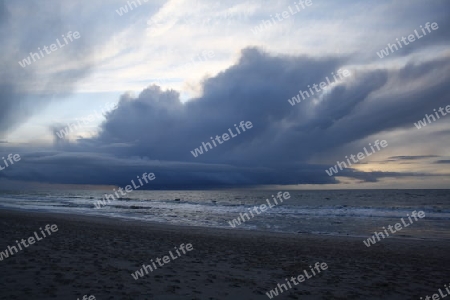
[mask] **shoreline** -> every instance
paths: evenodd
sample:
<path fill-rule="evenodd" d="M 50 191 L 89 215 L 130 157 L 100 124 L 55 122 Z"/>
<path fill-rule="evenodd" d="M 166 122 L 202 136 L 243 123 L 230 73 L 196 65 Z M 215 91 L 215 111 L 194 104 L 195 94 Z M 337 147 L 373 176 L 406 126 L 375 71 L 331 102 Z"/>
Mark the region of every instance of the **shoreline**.
<path fill-rule="evenodd" d="M 193 227 L 149 223 L 140 221 L 127 221 L 105 217 L 0 210 L 0 222 L 2 229 L 0 240 L 0 251 L 17 239 L 25 237 L 41 226 L 49 223 L 58 225 L 58 234 L 40 242 L 1 262 L 3 278 L 0 282 L 0 299 L 75 299 L 87 294 L 93 295 L 98 299 L 250 299 L 267 299 L 265 293 L 284 280 L 293 276 L 318 261 L 326 263 L 329 270 L 285 292 L 283 296 L 292 299 L 399 299 L 412 299 L 431 293 L 448 282 L 450 263 L 447 257 L 450 250 L 448 241 L 431 241 L 403 239 L 388 239 L 369 248 L 365 247 L 361 239 L 353 237 L 278 233 L 270 232 Z M 156 257 L 161 257 L 176 246 L 191 243 L 195 250 L 136 281 L 130 275 Z"/>
<path fill-rule="evenodd" d="M 98 222 L 101 224 L 117 221 L 122 222 L 119 224 L 128 224 L 134 226 L 149 226 L 162 229 L 183 230 L 190 232 L 194 231 L 209 232 L 213 234 L 217 230 L 217 234 L 237 231 L 241 233 L 281 236 L 285 236 L 286 238 L 299 237 L 336 238 L 360 240 L 362 242 L 373 236 L 374 231 L 366 233 L 368 235 L 342 234 L 312 233 L 303 231 L 293 232 L 277 231 L 263 230 L 251 228 L 226 226 L 222 227 L 208 227 L 192 225 L 179 225 L 148 220 L 140 220 L 132 219 L 120 216 L 96 215 L 86 215 L 74 213 L 62 212 L 54 212 L 39 210 L 29 210 L 0 207 L 0 216 L 2 211 L 7 212 L 23 214 L 28 214 L 55 217 L 60 216 L 61 219 L 66 220 L 66 218 L 76 219 L 77 218 L 89 223 L 94 223 Z M 445 241 L 450 242 L 450 239 L 430 237 L 414 237 L 407 235 L 398 234 L 390 236 L 386 239 L 399 240 L 428 241 L 444 242 Z M 382 230 L 382 226 L 380 226 L 378 230 Z"/>

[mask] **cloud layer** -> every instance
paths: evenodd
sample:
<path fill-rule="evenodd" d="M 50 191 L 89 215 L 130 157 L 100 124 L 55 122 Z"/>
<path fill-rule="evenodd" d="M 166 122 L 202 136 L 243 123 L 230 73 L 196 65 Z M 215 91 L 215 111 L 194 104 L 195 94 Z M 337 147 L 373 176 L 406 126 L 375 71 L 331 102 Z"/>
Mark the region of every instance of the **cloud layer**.
<path fill-rule="evenodd" d="M 450 94 L 450 61 L 439 57 L 432 61 L 408 64 L 399 69 L 372 69 L 357 67 L 349 68 L 351 76 L 337 82 L 325 92 L 318 93 L 293 107 L 287 100 L 308 86 L 322 81 L 334 71 L 347 68 L 350 59 L 331 57 L 320 59 L 302 56 L 271 55 L 255 48 L 242 50 L 242 56 L 236 64 L 214 77 L 204 80 L 202 97 L 182 103 L 176 90 L 164 90 L 154 85 L 147 88 L 136 97 L 124 93 L 116 109 L 107 114 L 98 138 L 78 140 L 77 144 L 59 143 L 57 151 L 44 152 L 25 155 L 20 169 L 8 172 L 8 179 L 29 180 L 32 176 L 47 182 L 72 183 L 121 184 L 146 171 L 158 174 L 153 188 L 198 188 L 224 186 L 249 186 L 275 184 L 322 184 L 336 182 L 334 177 L 329 177 L 324 171 L 327 165 L 311 163 L 312 158 L 321 155 L 325 160 L 337 149 L 351 143 L 359 144 L 361 148 L 366 145 L 366 137 L 376 135 L 378 139 L 384 139 L 383 132 L 412 127 L 412 123 L 434 108 L 447 105 Z M 241 121 L 252 121 L 252 129 L 196 158 L 189 152 L 216 135 L 220 135 Z M 410 173 L 385 172 L 364 172 L 348 169 L 339 175 L 361 180 L 372 181 L 385 177 L 414 175 Z M 390 147 L 395 147 L 396 140 L 389 140 Z M 432 103 L 426 103 L 422 99 L 433 99 Z M 450 124 L 450 118 L 440 121 Z M 70 173 L 63 173 L 69 167 Z M 396 101 L 391 101 L 394 94 Z"/>

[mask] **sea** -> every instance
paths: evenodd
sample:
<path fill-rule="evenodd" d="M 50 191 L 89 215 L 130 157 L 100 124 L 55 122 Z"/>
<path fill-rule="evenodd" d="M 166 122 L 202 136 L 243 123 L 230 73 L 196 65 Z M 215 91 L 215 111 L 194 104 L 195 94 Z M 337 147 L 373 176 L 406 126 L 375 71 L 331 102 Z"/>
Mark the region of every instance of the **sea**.
<path fill-rule="evenodd" d="M 368 238 L 376 231 L 383 231 L 382 227 L 401 222 L 401 217 L 408 223 L 407 215 L 414 211 L 424 211 L 426 216 L 391 236 L 392 238 L 450 240 L 450 190 L 289 190 L 290 198 L 258 215 L 254 213 L 254 217 L 234 228 L 229 224 L 242 213 L 248 213 L 248 209 L 265 204 L 268 198 L 273 205 L 272 195 L 276 195 L 279 190 L 240 190 L 158 191 L 136 190 L 119 199 L 112 201 L 99 209 L 95 208 L 94 202 L 101 200 L 105 194 L 111 194 L 112 190 L 61 190 L 30 192 L 12 192 L 0 191 L 0 208 L 19 210 L 109 217 L 125 221 L 129 220 L 186 226 L 221 228 L 232 230 L 253 230 L 299 234 L 352 236 Z"/>

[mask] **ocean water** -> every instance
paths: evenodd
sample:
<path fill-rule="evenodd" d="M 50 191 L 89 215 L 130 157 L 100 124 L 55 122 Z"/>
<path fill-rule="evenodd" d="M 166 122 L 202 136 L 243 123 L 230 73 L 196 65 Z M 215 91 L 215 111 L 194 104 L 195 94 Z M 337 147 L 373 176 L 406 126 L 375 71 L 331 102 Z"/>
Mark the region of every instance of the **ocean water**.
<path fill-rule="evenodd" d="M 255 230 L 310 234 L 338 235 L 368 237 L 375 231 L 382 231 L 382 226 L 395 225 L 403 217 L 408 224 L 407 215 L 414 211 L 425 211 L 426 217 L 415 222 L 408 227 L 392 235 L 395 238 L 434 239 L 450 239 L 450 190 L 348 190 L 326 191 L 297 191 L 289 191 L 291 198 L 276 206 L 268 209 L 259 215 L 254 212 L 254 218 L 235 227 L 244 230 Z M 126 220 L 137 220 L 188 226 L 225 228 L 236 230 L 228 223 L 252 207 L 267 204 L 266 199 L 270 199 L 279 191 L 263 190 L 164 191 L 133 191 L 122 198 L 114 201 L 99 209 L 95 209 L 94 202 L 101 200 L 105 193 L 110 194 L 111 190 L 60 190 L 56 191 L 22 192 L 0 192 L 0 207 L 23 210 L 111 217 Z"/>

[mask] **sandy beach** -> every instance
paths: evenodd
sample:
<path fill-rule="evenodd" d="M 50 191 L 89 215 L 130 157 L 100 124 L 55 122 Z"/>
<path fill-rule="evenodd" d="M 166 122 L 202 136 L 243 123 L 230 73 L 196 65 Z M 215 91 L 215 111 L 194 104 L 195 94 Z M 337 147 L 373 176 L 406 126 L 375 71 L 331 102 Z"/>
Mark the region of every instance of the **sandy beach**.
<path fill-rule="evenodd" d="M 0 241 L 0 251 L 5 251 L 9 245 L 16 245 L 15 241 L 28 238 L 38 229 L 48 224 L 58 225 L 58 231 L 12 256 L 0 261 L 0 299 L 80 299 L 85 295 L 93 295 L 98 299 L 268 299 L 266 292 L 285 282 L 285 278 L 295 277 L 317 262 L 325 262 L 328 266 L 327 270 L 295 286 L 279 295 L 275 299 L 415 299 L 432 294 L 450 282 L 450 244 L 445 241 L 386 239 L 368 248 L 362 243 L 363 238 L 270 233 L 233 229 L 227 230 L 169 226 L 149 223 L 59 214 L 33 213 L 1 210 L 0 215 L 2 230 Z M 176 246 L 191 243 L 194 249 L 136 280 L 130 275 L 152 259 L 164 256 Z"/>

